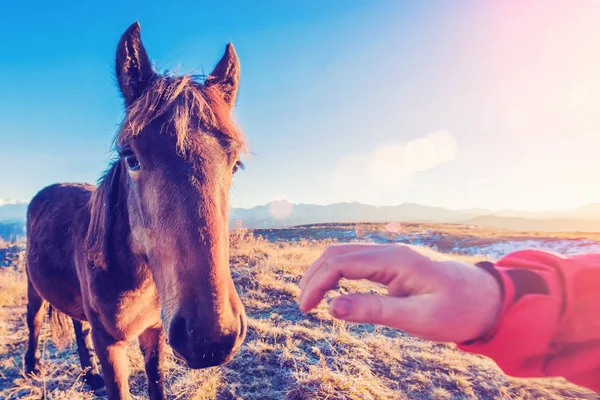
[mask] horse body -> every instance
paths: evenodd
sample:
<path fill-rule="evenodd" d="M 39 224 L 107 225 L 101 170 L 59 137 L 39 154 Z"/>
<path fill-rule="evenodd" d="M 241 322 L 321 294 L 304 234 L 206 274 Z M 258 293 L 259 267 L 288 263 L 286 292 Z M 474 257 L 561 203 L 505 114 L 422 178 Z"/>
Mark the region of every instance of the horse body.
<path fill-rule="evenodd" d="M 28 218 L 27 273 L 30 284 L 34 287 L 38 294 L 49 301 L 55 309 L 77 320 L 86 320 L 74 254 L 84 229 L 83 225 L 89 222 L 88 202 L 94 186 L 89 185 L 65 184 L 57 184 L 44 188 L 33 198 L 28 207 Z"/>
<path fill-rule="evenodd" d="M 227 219 L 229 185 L 239 163 L 239 151 L 243 145 L 228 115 L 236 97 L 239 68 L 232 45 L 203 85 L 186 77 L 160 76 L 153 71 L 140 39 L 138 23 L 131 26 L 122 37 L 117 50 L 117 75 L 127 111 L 116 141 L 120 157 L 114 161 L 97 186 L 85 184 L 54 184 L 40 191 L 29 204 L 27 257 L 29 346 L 25 358 L 27 373 L 37 372 L 39 364 L 38 338 L 47 303 L 50 307 L 52 328 L 59 342 L 74 333 L 86 382 L 93 388 L 106 387 L 110 399 L 129 399 L 126 343 L 137 337 L 144 357 L 150 399 L 165 399 L 161 367 L 165 335 L 174 353 L 192 368 L 204 368 L 228 362 L 242 345 L 246 332 L 245 314 L 229 273 Z M 96 355 L 102 367 L 104 379 L 100 376 Z"/>
<path fill-rule="evenodd" d="M 53 336 L 60 346 L 68 342 L 75 334 L 82 367 L 86 372 L 84 378 L 89 385 L 95 389 L 105 385 L 99 374 L 98 365 L 94 358 L 90 335 L 90 330 L 84 308 L 81 287 L 77 271 L 75 256 L 78 242 L 84 232 L 84 227 L 89 221 L 88 205 L 93 186 L 82 184 L 55 184 L 42 189 L 30 202 L 27 215 L 28 225 L 27 233 L 28 237 L 26 260 L 26 268 L 28 280 L 28 298 L 27 323 L 29 330 L 29 344 L 25 359 L 27 373 L 37 373 L 39 369 L 40 354 L 37 347 L 38 338 L 46 309 L 45 304 L 49 302 L 52 313 L 52 324 Z M 68 331 L 69 327 L 65 315 L 73 318 L 73 332 Z"/>

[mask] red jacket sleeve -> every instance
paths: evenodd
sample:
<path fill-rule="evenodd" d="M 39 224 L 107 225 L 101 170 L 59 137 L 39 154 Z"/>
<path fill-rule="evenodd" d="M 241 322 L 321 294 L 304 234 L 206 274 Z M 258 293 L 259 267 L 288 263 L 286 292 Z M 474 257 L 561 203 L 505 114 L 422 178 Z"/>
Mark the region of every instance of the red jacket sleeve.
<path fill-rule="evenodd" d="M 458 346 L 463 350 L 484 355 L 493 359 L 506 374 L 519 377 L 563 377 L 574 383 L 600 392 L 600 254 L 589 254 L 567 258 L 541 251 L 527 250 L 513 253 L 494 263 L 482 263 L 478 265 L 493 273 L 501 284 L 503 300 L 502 310 L 497 325 L 487 336 Z"/>

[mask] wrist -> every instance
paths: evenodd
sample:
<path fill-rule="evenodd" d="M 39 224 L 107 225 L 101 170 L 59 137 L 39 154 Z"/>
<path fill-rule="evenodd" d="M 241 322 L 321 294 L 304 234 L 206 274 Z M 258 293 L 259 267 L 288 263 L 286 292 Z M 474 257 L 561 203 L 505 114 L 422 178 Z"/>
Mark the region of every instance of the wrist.
<path fill-rule="evenodd" d="M 492 263 L 485 262 L 475 264 L 478 269 L 479 278 L 477 280 L 481 298 L 479 322 L 479 327 L 468 342 L 472 342 L 480 340 L 484 341 L 493 335 L 499 323 L 503 308 L 504 292 L 504 286 L 502 278 L 500 274 L 494 267 Z"/>

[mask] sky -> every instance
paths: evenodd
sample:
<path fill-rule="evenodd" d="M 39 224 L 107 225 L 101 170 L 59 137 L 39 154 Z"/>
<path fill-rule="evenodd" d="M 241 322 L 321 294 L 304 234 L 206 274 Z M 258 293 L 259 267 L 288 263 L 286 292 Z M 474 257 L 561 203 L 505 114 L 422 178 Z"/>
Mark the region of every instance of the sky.
<path fill-rule="evenodd" d="M 227 42 L 233 42 L 241 62 L 241 85 L 234 114 L 253 151 L 245 160 L 246 169 L 236 174 L 231 192 L 231 206 L 247 208 L 282 199 L 295 203 L 325 204 L 356 201 L 377 205 L 393 205 L 408 202 L 442 207 L 539 210 L 568 208 L 600 201 L 600 26 L 600 2 L 594 1 L 374 1 L 339 0 L 290 2 L 260 1 L 203 2 L 199 1 L 146 2 L 144 8 L 134 1 L 71 1 L 6 3 L 0 19 L 0 197 L 29 201 L 41 187 L 57 182 L 96 182 L 112 157 L 111 142 L 124 112 L 114 77 L 114 55 L 120 35 L 136 19 L 142 26 L 142 41 L 158 69 L 209 73 L 221 56 Z"/>

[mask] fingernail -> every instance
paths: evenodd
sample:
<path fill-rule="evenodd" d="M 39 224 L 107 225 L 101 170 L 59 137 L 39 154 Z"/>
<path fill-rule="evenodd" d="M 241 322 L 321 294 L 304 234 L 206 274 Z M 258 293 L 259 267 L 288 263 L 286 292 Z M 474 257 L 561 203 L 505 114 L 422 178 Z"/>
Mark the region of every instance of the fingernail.
<path fill-rule="evenodd" d="M 302 300 L 302 296 L 298 301 L 298 306 L 299 308 L 302 312 L 306 312 L 305 307 L 306 309 L 304 302 Z"/>
<path fill-rule="evenodd" d="M 332 302 L 331 312 L 334 317 L 339 318 L 344 318 L 350 315 L 352 308 L 352 303 L 349 299 L 340 298 Z"/>

